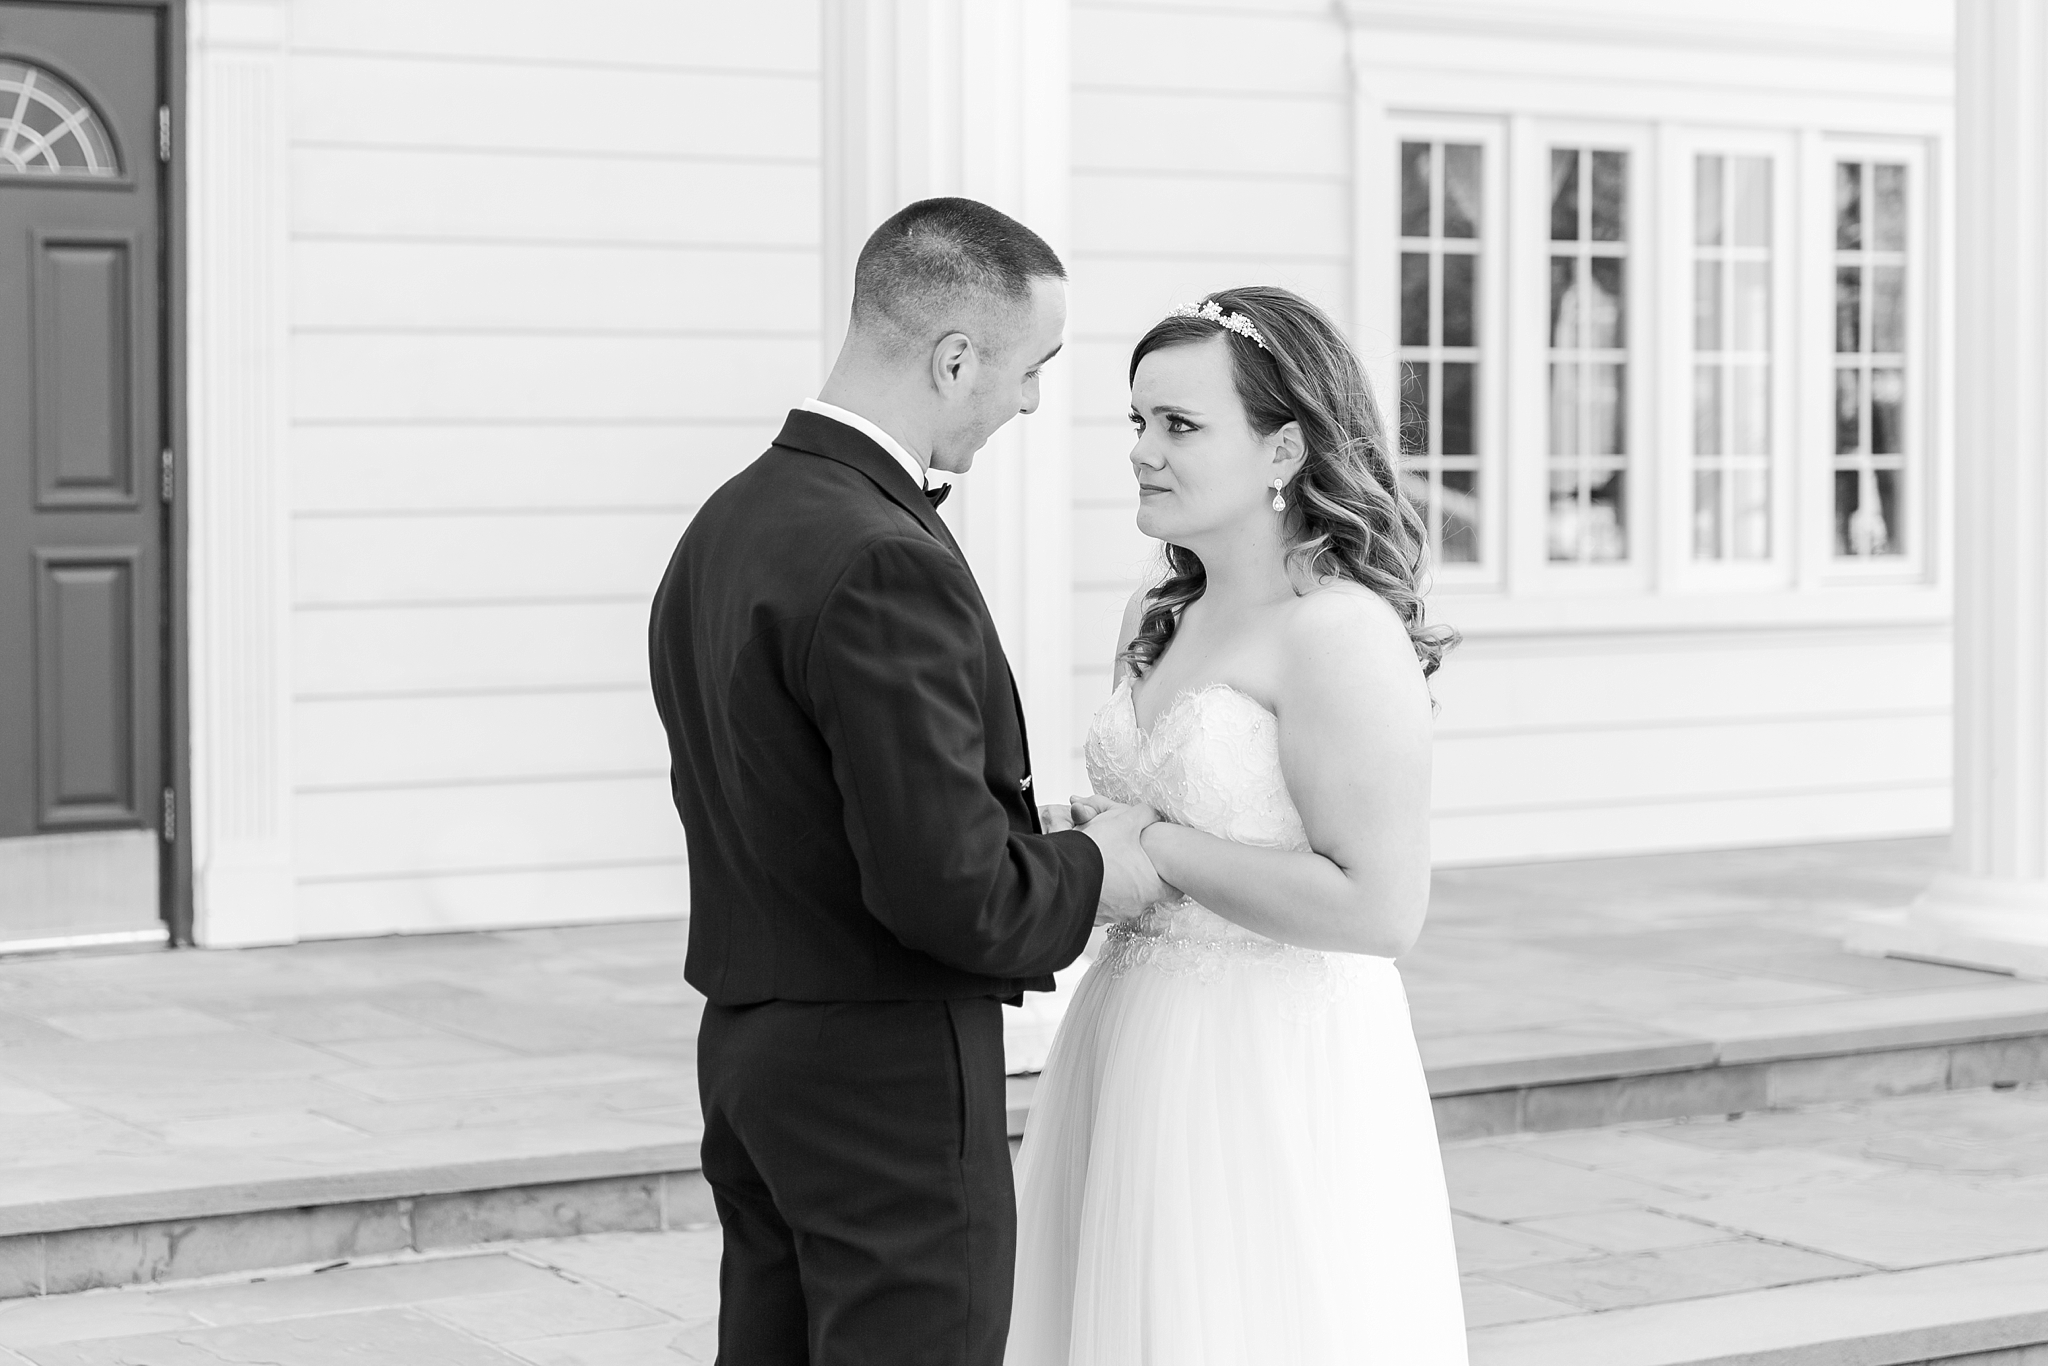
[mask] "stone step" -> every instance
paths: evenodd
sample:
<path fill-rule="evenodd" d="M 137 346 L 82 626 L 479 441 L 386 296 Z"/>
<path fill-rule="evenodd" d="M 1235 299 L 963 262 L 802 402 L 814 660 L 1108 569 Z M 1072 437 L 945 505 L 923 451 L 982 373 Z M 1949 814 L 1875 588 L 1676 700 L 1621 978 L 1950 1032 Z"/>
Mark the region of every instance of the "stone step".
<path fill-rule="evenodd" d="M 531 1238 L 688 1228 L 716 1221 L 694 1142 L 636 1147 L 536 1152 L 422 1166 L 327 1172 L 298 1178 L 178 1185 L 16 1203 L 0 1209 L 0 1299 L 71 1292 Z"/>
<path fill-rule="evenodd" d="M 492 1130 L 470 1131 L 443 1144 L 441 1161 L 337 1168 L 311 1174 L 200 1182 L 144 1166 L 87 1191 L 19 1192 L 0 1208 L 0 1299 L 400 1251 L 574 1233 L 681 1227 L 713 1218 L 693 1142 L 578 1144 L 572 1127 L 559 1136 L 512 1131 L 512 1148 L 491 1153 Z M 1510 1036 L 1454 1036 L 1427 1042 L 1426 1063 L 1441 1136 L 1446 1140 L 1756 1110 L 2048 1079 L 2048 986 L 2039 992 L 1943 992 L 1700 1018 L 1698 1038 L 1574 1038 L 1552 1029 L 1519 1041 Z M 1022 1135 L 1037 1078 L 1009 1081 L 1010 1132 Z"/>
<path fill-rule="evenodd" d="M 1729 1113 L 2048 1080 L 2048 985 L 2001 990 L 1994 996 L 1975 990 L 1847 1000 L 1761 1010 L 1701 1012 L 1685 1021 L 1691 1032 L 1650 1036 L 1590 1030 L 1578 1036 L 1555 1028 L 1521 1034 L 1454 1035 L 1423 1040 L 1422 1051 L 1440 1136 L 1444 1141 Z M 1010 1134 L 1020 1136 L 1036 1089 L 1036 1076 L 1009 1079 Z"/>
<path fill-rule="evenodd" d="M 2048 1361 L 2048 1252 L 2036 1252 L 1575 1316 L 1477 1329 L 1470 1334 L 1471 1366 L 1839 1366 L 2037 1366 Z"/>

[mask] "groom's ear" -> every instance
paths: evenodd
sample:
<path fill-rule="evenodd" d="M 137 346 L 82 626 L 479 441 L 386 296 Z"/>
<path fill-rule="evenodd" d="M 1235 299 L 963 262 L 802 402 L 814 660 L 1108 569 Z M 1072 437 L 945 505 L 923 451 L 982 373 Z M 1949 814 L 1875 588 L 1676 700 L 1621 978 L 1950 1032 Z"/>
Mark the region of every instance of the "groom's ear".
<path fill-rule="evenodd" d="M 971 388 L 979 361 L 973 342 L 965 333 L 953 332 L 942 337 L 934 347 L 931 357 L 931 379 L 942 395 L 949 395 L 963 387 Z"/>

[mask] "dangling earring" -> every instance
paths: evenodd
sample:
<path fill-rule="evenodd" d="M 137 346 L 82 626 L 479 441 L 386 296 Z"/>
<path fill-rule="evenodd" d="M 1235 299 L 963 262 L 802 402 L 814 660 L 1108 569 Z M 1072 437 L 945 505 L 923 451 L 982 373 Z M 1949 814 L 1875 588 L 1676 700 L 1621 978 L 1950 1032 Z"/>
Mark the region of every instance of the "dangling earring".
<path fill-rule="evenodd" d="M 1271 503 L 1272 510 L 1276 512 L 1284 512 L 1287 505 L 1282 492 L 1285 482 L 1283 478 L 1277 478 L 1271 483 L 1275 493 Z"/>

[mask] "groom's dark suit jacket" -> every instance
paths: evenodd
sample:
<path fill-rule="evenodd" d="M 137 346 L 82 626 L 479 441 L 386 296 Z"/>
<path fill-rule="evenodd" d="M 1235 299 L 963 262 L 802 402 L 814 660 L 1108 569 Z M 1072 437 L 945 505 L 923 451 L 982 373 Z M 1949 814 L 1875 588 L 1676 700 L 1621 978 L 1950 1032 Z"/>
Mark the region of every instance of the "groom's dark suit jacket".
<path fill-rule="evenodd" d="M 1090 931 L 1103 871 L 1096 845 L 1080 832 L 1040 833 L 1021 709 L 994 623 L 950 532 L 905 469 L 866 436 L 825 416 L 795 410 L 768 451 L 709 498 L 683 536 L 654 602 L 650 659 L 657 705 L 670 739 L 673 794 L 687 833 L 692 900 L 686 978 L 714 1004 L 1015 998 L 1023 989 L 1051 989 L 1050 973 L 1076 959 Z"/>

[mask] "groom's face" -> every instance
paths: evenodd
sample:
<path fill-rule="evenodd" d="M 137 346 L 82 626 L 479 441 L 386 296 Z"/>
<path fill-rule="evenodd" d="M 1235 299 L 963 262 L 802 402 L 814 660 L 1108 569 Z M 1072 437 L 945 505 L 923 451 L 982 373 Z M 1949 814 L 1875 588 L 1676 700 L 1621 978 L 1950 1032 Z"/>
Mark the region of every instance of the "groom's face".
<path fill-rule="evenodd" d="M 1029 302 L 1006 311 L 983 335 L 991 344 L 992 354 L 984 356 L 977 350 L 971 379 L 947 396 L 941 428 L 934 443 L 931 464 L 940 470 L 957 473 L 969 470 L 976 454 L 1003 425 L 1020 413 L 1029 414 L 1038 408 L 1042 370 L 1061 348 L 1066 318 L 1065 283 L 1049 276 L 1034 278 Z"/>

